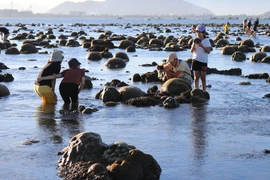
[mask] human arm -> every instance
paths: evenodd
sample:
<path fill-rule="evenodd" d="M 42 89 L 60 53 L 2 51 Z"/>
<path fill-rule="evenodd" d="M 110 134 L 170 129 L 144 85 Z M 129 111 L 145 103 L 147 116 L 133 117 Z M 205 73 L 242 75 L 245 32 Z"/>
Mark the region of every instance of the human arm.
<path fill-rule="evenodd" d="M 202 47 L 206 53 L 210 54 L 210 53 L 212 49 L 212 47 L 207 47 L 203 46 L 200 42 L 200 44 L 197 45 L 201 47 Z"/>
<path fill-rule="evenodd" d="M 38 82 L 44 80 L 52 80 L 57 78 L 61 78 L 62 76 L 62 74 L 53 74 L 53 75 L 41 77 L 38 77 L 37 80 Z"/>
<path fill-rule="evenodd" d="M 84 75 L 81 79 L 81 80 L 80 84 L 78 88 L 79 90 L 79 94 L 83 88 L 85 84 L 85 77 Z"/>
<path fill-rule="evenodd" d="M 197 44 L 193 42 L 191 47 L 190 52 L 193 53 L 195 51 L 196 47 Z"/>
<path fill-rule="evenodd" d="M 165 72 L 169 80 L 171 78 L 181 77 L 184 76 L 184 74 L 181 76 L 180 73 L 181 75 L 182 71 L 178 70 L 174 72 L 173 70 L 169 70 L 165 71 Z"/>

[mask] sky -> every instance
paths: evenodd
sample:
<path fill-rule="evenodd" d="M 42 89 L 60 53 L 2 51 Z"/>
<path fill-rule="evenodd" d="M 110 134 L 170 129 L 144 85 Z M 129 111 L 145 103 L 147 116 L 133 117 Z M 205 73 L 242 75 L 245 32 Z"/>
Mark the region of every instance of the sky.
<path fill-rule="evenodd" d="M 238 15 L 242 14 L 253 15 L 259 15 L 264 13 L 270 10 L 270 0 L 215 0 L 183 0 L 196 5 L 208 9 L 217 15 Z M 1 0 L 0 5 L 0 9 L 10 9 L 12 4 L 12 9 L 18 9 L 19 11 L 24 10 L 31 10 L 35 13 L 44 13 L 58 5 L 66 1 L 77 2 L 82 2 L 86 0 Z M 127 0 L 133 4 L 136 1 L 131 0 Z"/>
<path fill-rule="evenodd" d="M 185 0 L 185 1 L 201 7 L 206 8 L 213 12 L 214 14 L 219 15 L 238 15 L 242 14 L 253 15 L 259 15 L 264 13 L 270 11 L 270 0 Z"/>

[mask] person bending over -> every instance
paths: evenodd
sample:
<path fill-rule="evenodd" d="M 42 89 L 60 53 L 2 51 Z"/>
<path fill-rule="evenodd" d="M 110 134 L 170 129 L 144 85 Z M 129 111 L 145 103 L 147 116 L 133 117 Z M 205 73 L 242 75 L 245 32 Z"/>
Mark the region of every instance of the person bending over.
<path fill-rule="evenodd" d="M 160 76 L 161 80 L 165 80 L 173 78 L 180 78 L 184 80 L 190 84 L 191 85 L 193 81 L 192 73 L 191 72 L 190 68 L 187 63 L 188 62 L 178 59 L 176 53 L 170 53 L 168 56 L 166 63 L 162 65 L 159 65 L 155 68 L 157 68 L 159 74 L 159 78 Z"/>
<path fill-rule="evenodd" d="M 63 78 L 59 86 L 59 89 L 60 93 L 65 105 L 69 105 L 71 102 L 73 107 L 77 105 L 78 105 L 78 96 L 82 89 L 85 83 L 85 74 L 84 69 L 79 68 L 81 64 L 76 58 L 73 58 L 68 61 L 69 69 L 63 70 L 60 74 L 56 74 L 49 76 L 39 78 L 38 80 L 43 80 L 59 78 Z"/>

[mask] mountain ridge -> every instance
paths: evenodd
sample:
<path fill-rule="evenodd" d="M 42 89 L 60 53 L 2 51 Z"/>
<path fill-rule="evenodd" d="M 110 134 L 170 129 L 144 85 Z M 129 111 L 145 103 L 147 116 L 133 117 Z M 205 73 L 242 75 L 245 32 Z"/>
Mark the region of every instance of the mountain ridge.
<path fill-rule="evenodd" d="M 95 1 L 91 1 L 87 1 L 79 2 L 78 3 L 74 2 L 66 1 L 58 5 L 47 12 L 51 14 L 64 14 L 68 15 L 72 12 L 85 12 L 86 15 L 100 15 L 104 14 L 111 15 L 117 15 L 121 16 L 128 15 L 216 15 L 209 10 L 205 8 L 200 7 L 188 2 L 181 0 L 167 0 L 165 4 L 163 0 L 137 0 L 136 3 L 131 4 L 125 0 L 117 0 Z"/>

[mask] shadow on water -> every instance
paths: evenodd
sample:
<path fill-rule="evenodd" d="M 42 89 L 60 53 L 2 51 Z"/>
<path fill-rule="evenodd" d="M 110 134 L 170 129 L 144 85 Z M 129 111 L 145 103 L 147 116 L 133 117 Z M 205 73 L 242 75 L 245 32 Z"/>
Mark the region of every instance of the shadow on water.
<path fill-rule="evenodd" d="M 193 151 L 191 151 L 191 160 L 192 174 L 202 175 L 203 174 L 202 170 L 205 163 L 205 159 L 206 153 L 205 155 L 205 150 L 208 144 L 207 135 L 207 121 L 206 123 L 207 117 L 207 106 L 204 102 L 199 104 L 192 104 L 191 116 L 192 120 L 192 146 Z"/>
<path fill-rule="evenodd" d="M 49 139 L 54 143 L 62 143 L 64 139 L 68 139 L 73 136 L 83 131 L 84 127 L 84 124 L 82 119 L 81 118 L 81 114 L 77 113 L 65 113 L 59 114 L 57 111 L 57 106 L 55 105 L 48 104 L 46 105 L 41 105 L 37 107 L 36 114 L 36 120 L 38 127 L 40 127 L 42 131 L 40 132 L 42 137 L 43 136 Z M 63 105 L 60 111 L 61 111 L 67 107 Z"/>

